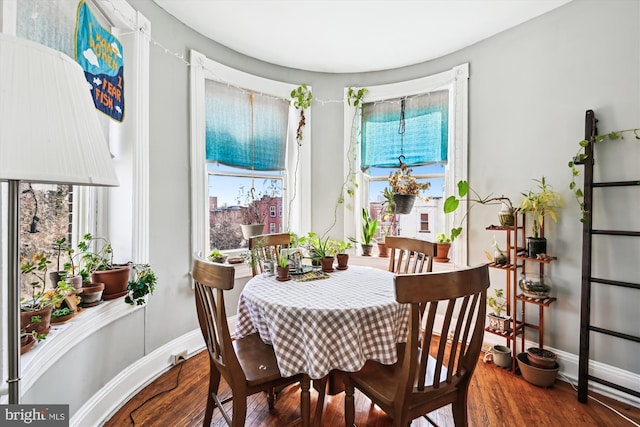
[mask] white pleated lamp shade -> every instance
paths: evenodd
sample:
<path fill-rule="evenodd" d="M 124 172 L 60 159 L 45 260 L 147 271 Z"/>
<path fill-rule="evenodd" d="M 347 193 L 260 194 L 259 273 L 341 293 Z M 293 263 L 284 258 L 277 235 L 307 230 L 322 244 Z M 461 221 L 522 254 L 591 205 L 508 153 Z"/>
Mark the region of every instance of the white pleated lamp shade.
<path fill-rule="evenodd" d="M 27 40 L 0 34 L 0 180 L 20 180 L 35 182 L 102 186 L 117 186 L 118 182 L 104 135 L 91 96 L 90 87 L 79 64 L 61 52 Z"/>

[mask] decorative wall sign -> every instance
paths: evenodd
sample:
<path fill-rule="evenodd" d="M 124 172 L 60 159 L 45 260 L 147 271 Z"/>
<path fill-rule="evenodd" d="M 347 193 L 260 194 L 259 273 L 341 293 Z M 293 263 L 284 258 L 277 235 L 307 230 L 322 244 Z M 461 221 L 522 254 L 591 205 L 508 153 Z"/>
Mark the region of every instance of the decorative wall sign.
<path fill-rule="evenodd" d="M 85 1 L 81 1 L 78 6 L 76 29 L 76 43 L 75 52 L 76 60 L 84 70 L 86 79 L 91 85 L 91 92 L 96 108 L 117 121 L 122 121 L 124 116 L 124 90 L 122 46 L 118 39 L 105 29 L 95 18 Z"/>

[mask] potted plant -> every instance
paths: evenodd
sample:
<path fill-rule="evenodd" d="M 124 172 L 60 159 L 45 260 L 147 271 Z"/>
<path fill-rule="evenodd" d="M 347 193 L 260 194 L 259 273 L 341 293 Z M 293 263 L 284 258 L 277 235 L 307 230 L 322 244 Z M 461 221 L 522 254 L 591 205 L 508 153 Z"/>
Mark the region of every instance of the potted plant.
<path fill-rule="evenodd" d="M 30 261 L 23 262 L 21 265 L 21 273 L 30 275 L 35 278 L 29 283 L 32 289 L 31 298 L 22 298 L 20 303 L 21 317 L 21 328 L 28 332 L 35 331 L 39 334 L 48 334 L 50 330 L 51 314 L 54 306 L 62 301 L 67 294 L 70 288 L 65 281 L 59 281 L 58 286 L 51 289 L 46 289 L 46 281 L 48 265 L 52 262 L 42 253 L 36 253 Z"/>
<path fill-rule="evenodd" d="M 385 237 L 388 235 L 395 235 L 396 231 L 397 223 L 395 210 L 396 208 L 393 191 L 389 187 L 385 187 L 382 192 L 382 195 L 384 199 L 379 212 L 379 222 L 378 226 L 382 239 L 377 242 L 378 246 L 378 255 L 381 257 L 388 257 L 388 252 L 386 246 Z"/>
<path fill-rule="evenodd" d="M 411 176 L 412 168 L 408 167 L 405 162 L 400 161 L 400 167 L 390 174 L 388 180 L 390 186 L 393 193 L 393 197 L 395 208 L 395 213 L 400 214 L 406 214 L 410 213 L 417 196 L 426 202 L 430 198 L 425 198 L 420 195 L 421 191 L 427 190 L 430 186 L 429 182 L 423 183 L 419 183 L 414 176 Z"/>
<path fill-rule="evenodd" d="M 348 262 L 349 256 L 346 252 L 347 250 L 352 248 L 351 242 L 347 240 L 336 241 L 336 253 L 337 251 L 336 257 L 338 265 L 336 268 L 339 270 L 344 270 L 348 269 Z"/>
<path fill-rule="evenodd" d="M 479 196 L 481 195 L 470 187 L 467 181 L 462 180 L 457 183 L 458 194 L 448 196 L 444 203 L 444 214 L 452 213 L 457 210 L 461 203 L 468 194 L 472 194 L 472 197 L 468 199 L 469 204 L 466 212 L 461 221 L 461 224 L 475 204 L 490 205 L 501 204 L 502 207 L 498 214 L 498 218 L 501 226 L 506 227 L 514 226 L 514 216 L 515 210 L 510 199 L 504 195 L 500 196 L 494 196 L 491 194 L 485 197 Z M 452 228 L 452 235 L 455 234 L 454 238 L 460 235 L 462 231 L 462 227 Z"/>
<path fill-rule="evenodd" d="M 138 264 L 130 263 L 132 274 L 132 278 L 128 281 L 127 290 L 127 295 L 125 298 L 125 302 L 131 305 L 144 305 L 146 302 L 146 296 L 154 292 L 157 282 L 157 278 L 154 271 L 151 268 L 149 264 Z"/>
<path fill-rule="evenodd" d="M 500 314 L 506 311 L 506 306 L 507 302 L 504 296 L 504 290 L 501 288 L 494 290 L 495 296 L 487 296 L 487 304 L 494 312 L 487 314 L 488 322 L 488 328 L 499 331 L 505 332 L 509 329 L 510 321 L 510 317 L 504 317 Z"/>
<path fill-rule="evenodd" d="M 319 258 L 322 270 L 322 271 L 329 272 L 333 271 L 333 265 L 335 257 L 337 250 L 336 241 L 328 237 L 324 239 L 318 239 L 316 245 L 314 249 L 316 254 Z"/>
<path fill-rule="evenodd" d="M 103 300 L 108 300 L 118 298 L 129 293 L 127 288 L 130 272 L 130 266 L 127 264 L 114 264 L 113 259 L 113 250 L 110 240 L 104 237 L 97 237 L 87 232 L 78 243 L 79 255 L 86 270 L 91 278 L 91 283 L 104 283 L 104 290 L 102 296 Z"/>
<path fill-rule="evenodd" d="M 241 226 L 243 237 L 247 240 L 251 237 L 264 233 L 264 225 L 266 217 L 269 212 L 270 203 L 277 193 L 276 183 L 272 180 L 265 191 L 257 192 L 254 186 L 249 191 L 245 191 L 243 186 L 240 187 L 237 199 L 238 204 L 240 207 L 240 212 Z"/>
<path fill-rule="evenodd" d="M 362 238 L 361 245 L 363 253 L 363 256 L 370 256 L 372 248 L 375 235 L 377 231 L 378 224 L 378 220 L 373 220 L 366 209 L 364 207 L 362 210 L 362 217 L 363 221 L 362 228 Z"/>
<path fill-rule="evenodd" d="M 436 233 L 436 254 L 434 258 L 434 262 L 442 262 L 444 263 L 449 261 L 448 255 L 451 245 L 452 240 L 458 235 L 454 235 L 452 230 L 452 234 L 449 236 L 443 233 Z"/>
<path fill-rule="evenodd" d="M 50 279 L 53 284 L 57 284 L 60 280 L 64 280 L 66 277 L 66 268 L 64 268 L 64 264 L 61 268 L 61 261 L 62 253 L 66 250 L 67 246 L 65 237 L 61 237 L 53 242 L 52 247 L 56 254 L 56 267 L 57 265 L 56 271 L 51 271 L 49 274 Z"/>
<path fill-rule="evenodd" d="M 225 262 L 227 257 L 219 250 L 214 248 L 210 253 L 209 255 L 209 259 L 213 262 L 219 263 L 223 263 Z"/>
<path fill-rule="evenodd" d="M 541 235 L 541 231 L 543 227 L 544 216 L 549 215 L 557 224 L 557 210 L 563 207 L 563 201 L 560 194 L 552 190 L 552 188 L 546 181 L 544 176 L 539 180 L 535 180 L 538 184 L 538 191 L 534 192 L 530 190 L 528 193 L 523 193 L 524 199 L 518 204 L 517 212 L 531 215 L 532 223 L 531 231 L 532 235 L 527 237 L 527 256 L 531 258 L 535 258 L 540 254 L 546 254 L 546 238 Z"/>
<path fill-rule="evenodd" d="M 69 281 L 60 281 L 55 289 L 47 292 L 59 292 L 63 297 L 54 303 L 51 316 L 51 323 L 63 323 L 73 318 L 78 310 L 78 306 L 81 301 L 81 297 L 77 293 L 76 289 Z"/>
<path fill-rule="evenodd" d="M 279 281 L 286 281 L 291 279 L 289 272 L 290 267 L 289 264 L 289 260 L 288 251 L 282 250 L 276 254 L 277 268 L 276 266 L 277 274 L 276 279 Z"/>

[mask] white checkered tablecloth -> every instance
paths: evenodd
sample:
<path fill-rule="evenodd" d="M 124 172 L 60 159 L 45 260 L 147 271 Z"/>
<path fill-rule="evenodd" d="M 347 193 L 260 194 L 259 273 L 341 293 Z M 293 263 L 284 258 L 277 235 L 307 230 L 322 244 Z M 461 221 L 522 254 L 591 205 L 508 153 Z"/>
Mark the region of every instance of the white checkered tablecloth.
<path fill-rule="evenodd" d="M 251 279 L 244 288 L 239 299 L 236 326 L 236 337 L 240 338 L 258 332 L 263 341 L 273 345 L 282 375 L 287 376 L 305 372 L 313 379 L 323 378 L 333 369 L 352 372 L 361 369 L 366 360 L 375 360 L 387 365 L 397 361 L 396 343 L 406 340 L 406 324 L 409 306 L 396 303 L 393 282 L 393 273 L 368 267 L 350 266 L 348 270 L 329 273 L 331 278 L 305 282 L 291 281 L 279 282 L 273 276 L 259 275 Z"/>

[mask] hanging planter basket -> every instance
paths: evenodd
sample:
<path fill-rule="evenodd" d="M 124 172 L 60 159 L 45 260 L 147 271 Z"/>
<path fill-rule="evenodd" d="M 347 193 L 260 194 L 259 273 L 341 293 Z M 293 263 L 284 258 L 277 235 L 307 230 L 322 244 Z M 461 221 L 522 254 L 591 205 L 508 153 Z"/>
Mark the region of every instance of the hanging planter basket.
<path fill-rule="evenodd" d="M 394 201 L 396 208 L 396 214 L 409 214 L 413 207 L 415 201 L 416 195 L 403 194 L 395 193 L 394 196 Z"/>

